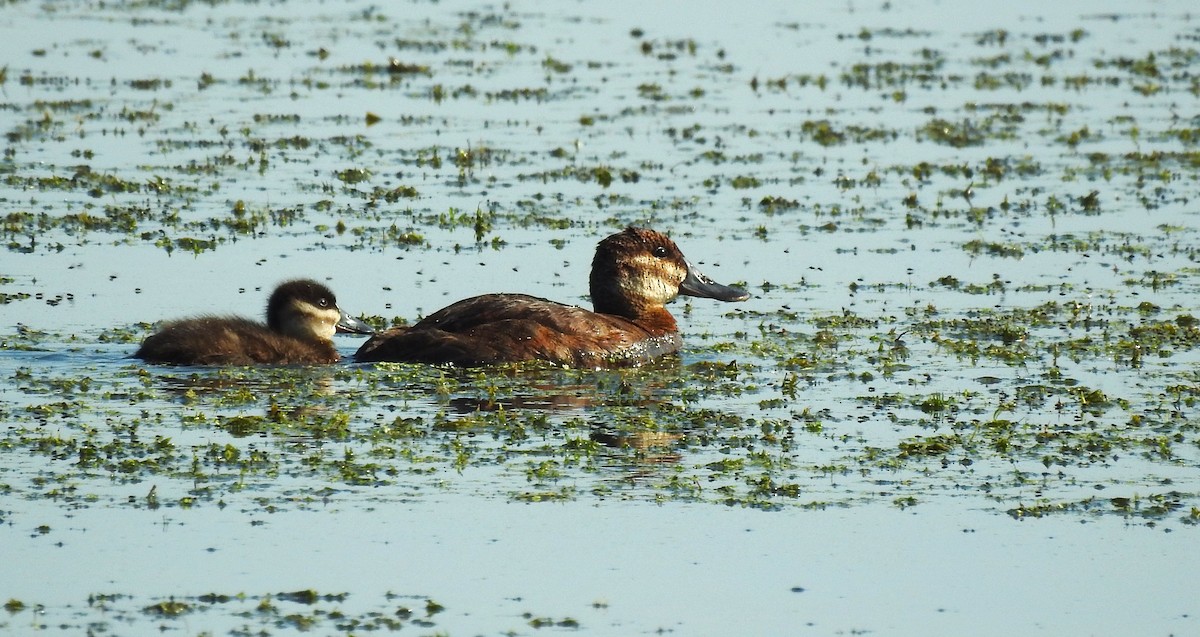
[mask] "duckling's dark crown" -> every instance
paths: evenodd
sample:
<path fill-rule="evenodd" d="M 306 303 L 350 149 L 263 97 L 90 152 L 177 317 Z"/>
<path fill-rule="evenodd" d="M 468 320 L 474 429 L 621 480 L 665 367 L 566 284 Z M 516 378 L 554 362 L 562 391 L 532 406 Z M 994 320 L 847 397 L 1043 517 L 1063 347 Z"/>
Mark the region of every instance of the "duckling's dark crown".
<path fill-rule="evenodd" d="M 269 298 L 266 312 L 268 326 L 273 329 L 278 329 L 282 326 L 283 314 L 292 303 L 299 301 L 321 309 L 337 307 L 336 299 L 331 290 L 322 284 L 310 279 L 300 279 L 285 282 L 277 286 Z"/>

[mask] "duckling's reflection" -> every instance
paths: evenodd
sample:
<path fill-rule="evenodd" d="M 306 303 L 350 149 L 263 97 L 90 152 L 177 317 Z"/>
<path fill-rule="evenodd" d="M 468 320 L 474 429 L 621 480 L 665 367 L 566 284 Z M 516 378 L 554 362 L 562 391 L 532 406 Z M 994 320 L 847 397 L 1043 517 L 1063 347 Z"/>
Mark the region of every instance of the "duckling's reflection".
<path fill-rule="evenodd" d="M 255 368 L 252 375 L 244 375 L 227 367 L 214 374 L 203 372 L 191 373 L 184 376 L 172 373 L 154 374 L 154 383 L 165 392 L 178 396 L 186 402 L 202 395 L 218 397 L 222 394 L 243 393 L 249 396 L 279 395 L 283 393 L 298 393 L 301 387 L 307 392 L 322 396 L 332 395 L 334 391 L 334 373 L 329 367 L 308 367 L 304 368 L 279 368 L 277 373 L 264 373 L 264 368 Z"/>
<path fill-rule="evenodd" d="M 311 430 L 327 431 L 331 428 L 323 425 L 337 410 L 319 398 L 333 397 L 336 393 L 333 367 L 255 367 L 251 374 L 236 368 L 223 368 L 211 374 L 208 370 L 184 375 L 169 373 L 155 374 L 153 383 L 164 393 L 175 397 L 184 404 L 200 404 L 212 407 L 214 411 L 245 404 L 258 404 L 262 397 L 270 397 L 270 404 L 258 414 L 252 415 L 239 414 L 217 419 L 218 426 L 237 438 L 263 434 L 271 429 L 277 429 L 281 423 L 300 423 L 299 430 L 308 432 L 297 437 L 301 439 L 312 439 Z"/>

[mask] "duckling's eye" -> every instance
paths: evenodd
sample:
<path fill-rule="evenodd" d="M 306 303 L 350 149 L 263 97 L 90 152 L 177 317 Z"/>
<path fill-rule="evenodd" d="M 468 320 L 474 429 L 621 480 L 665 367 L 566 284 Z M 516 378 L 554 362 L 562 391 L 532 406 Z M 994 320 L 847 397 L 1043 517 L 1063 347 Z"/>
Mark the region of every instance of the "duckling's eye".
<path fill-rule="evenodd" d="M 330 303 L 328 299 L 324 297 L 318 298 L 318 307 L 325 308 L 329 307 Z"/>
<path fill-rule="evenodd" d="M 667 249 L 663 246 L 656 246 L 653 251 L 653 255 L 658 258 L 665 258 L 668 253 Z"/>

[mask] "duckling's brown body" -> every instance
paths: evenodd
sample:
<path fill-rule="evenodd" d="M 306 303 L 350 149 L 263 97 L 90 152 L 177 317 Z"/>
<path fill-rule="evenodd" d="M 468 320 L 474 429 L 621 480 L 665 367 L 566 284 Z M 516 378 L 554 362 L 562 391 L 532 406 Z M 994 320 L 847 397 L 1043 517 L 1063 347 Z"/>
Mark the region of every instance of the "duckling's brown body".
<path fill-rule="evenodd" d="M 365 332 L 370 328 L 340 310 L 332 293 L 324 286 L 311 280 L 297 280 L 283 283 L 272 294 L 268 303 L 266 324 L 239 317 L 206 316 L 169 322 L 144 341 L 134 356 L 148 362 L 185 365 L 327 364 L 340 360 L 331 338 L 336 331 Z"/>
<path fill-rule="evenodd" d="M 375 335 L 354 355 L 357 361 L 396 361 L 451 364 L 469 366 L 535 360 L 575 367 L 608 367 L 640 364 L 678 350 L 682 344 L 675 320 L 663 305 L 682 293 L 732 302 L 749 298 L 744 291 L 712 282 L 693 268 L 669 238 L 651 230 L 630 228 L 600 241 L 593 261 L 590 285 L 595 312 L 523 294 L 489 294 L 461 300 L 429 316 L 411 327 L 394 328 Z"/>
<path fill-rule="evenodd" d="M 159 332 L 147 338 L 134 356 L 148 362 L 187 365 L 321 364 L 338 363 L 340 357 L 331 341 L 302 339 L 271 331 L 263 323 L 239 317 L 198 317 L 172 322 L 164 325 Z"/>

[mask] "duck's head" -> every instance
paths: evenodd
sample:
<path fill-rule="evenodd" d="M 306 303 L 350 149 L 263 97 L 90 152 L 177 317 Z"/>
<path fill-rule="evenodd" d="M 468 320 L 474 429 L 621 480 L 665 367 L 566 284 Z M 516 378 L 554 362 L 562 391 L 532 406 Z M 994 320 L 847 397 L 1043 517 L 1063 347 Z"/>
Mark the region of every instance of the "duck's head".
<path fill-rule="evenodd" d="M 597 246 L 590 277 L 590 290 L 595 311 L 634 318 L 661 307 L 681 294 L 690 296 L 710 298 L 728 302 L 746 300 L 750 295 L 742 289 L 716 283 L 703 274 L 688 261 L 673 241 L 665 235 L 652 230 L 630 227 L 601 241 Z"/>
<path fill-rule="evenodd" d="M 299 339 L 310 340 L 330 341 L 337 332 L 369 334 L 374 330 L 360 320 L 342 311 L 338 306 L 334 294 L 325 286 L 315 281 L 305 279 L 285 282 L 277 287 L 268 300 L 267 313 L 267 322 L 270 329 Z"/>

